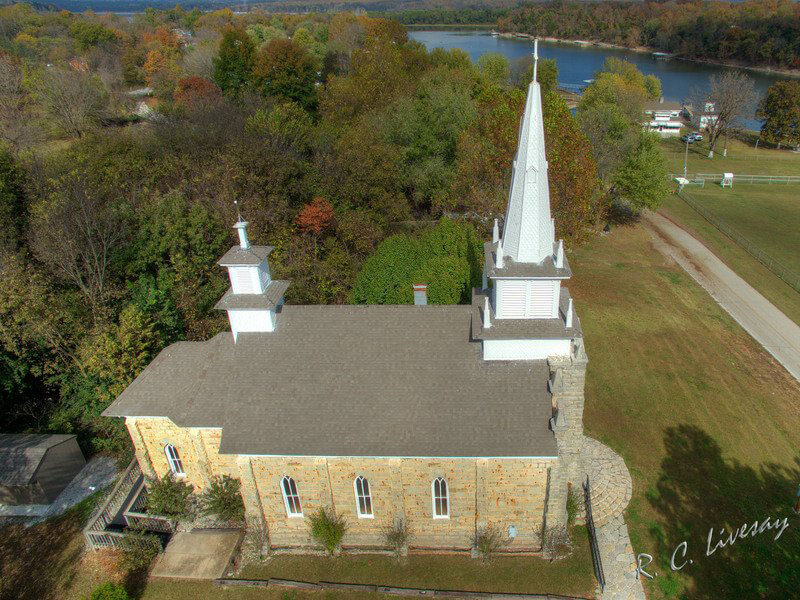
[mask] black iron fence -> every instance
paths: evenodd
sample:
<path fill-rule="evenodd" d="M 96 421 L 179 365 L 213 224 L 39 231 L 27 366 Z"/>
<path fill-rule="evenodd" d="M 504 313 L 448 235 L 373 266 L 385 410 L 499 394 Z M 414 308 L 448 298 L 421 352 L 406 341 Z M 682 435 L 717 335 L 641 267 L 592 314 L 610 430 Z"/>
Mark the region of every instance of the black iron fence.
<path fill-rule="evenodd" d="M 590 482 L 588 477 L 583 485 L 586 517 L 586 525 L 589 535 L 593 562 L 596 577 L 602 592 L 605 588 L 605 580 L 599 547 L 596 535 L 596 531 L 592 515 L 591 494 Z"/>

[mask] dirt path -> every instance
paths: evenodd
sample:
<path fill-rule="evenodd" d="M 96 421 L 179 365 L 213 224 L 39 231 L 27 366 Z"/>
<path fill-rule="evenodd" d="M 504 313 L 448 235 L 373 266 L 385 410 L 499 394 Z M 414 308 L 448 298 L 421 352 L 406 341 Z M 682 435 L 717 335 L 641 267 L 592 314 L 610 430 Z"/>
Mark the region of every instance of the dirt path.
<path fill-rule="evenodd" d="M 689 274 L 756 340 L 800 382 L 800 327 L 785 315 L 727 266 L 697 239 L 661 214 L 649 212 L 643 216 L 643 223 L 654 235 L 656 246 L 661 252 L 673 259 Z"/>

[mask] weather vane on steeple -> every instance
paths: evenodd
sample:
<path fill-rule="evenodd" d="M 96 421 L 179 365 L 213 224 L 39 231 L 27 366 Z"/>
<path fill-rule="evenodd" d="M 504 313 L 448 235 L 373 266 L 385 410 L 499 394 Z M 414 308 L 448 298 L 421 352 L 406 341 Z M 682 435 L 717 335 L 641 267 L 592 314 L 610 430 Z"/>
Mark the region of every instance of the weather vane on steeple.
<path fill-rule="evenodd" d="M 533 64 L 533 77 L 532 79 L 534 82 L 537 81 L 537 77 L 538 55 L 538 37 L 534 41 Z"/>
<path fill-rule="evenodd" d="M 239 207 L 238 200 L 234 200 L 233 202 L 236 208 L 237 214 L 237 222 L 242 222 L 242 218 Z"/>

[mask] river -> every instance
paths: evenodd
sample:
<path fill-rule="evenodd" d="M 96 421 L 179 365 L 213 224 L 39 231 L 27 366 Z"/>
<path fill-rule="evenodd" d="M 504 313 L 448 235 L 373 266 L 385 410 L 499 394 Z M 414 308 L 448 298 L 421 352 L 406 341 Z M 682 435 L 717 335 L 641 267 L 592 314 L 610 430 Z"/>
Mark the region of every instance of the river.
<path fill-rule="evenodd" d="M 675 59 L 657 60 L 649 53 L 594 46 L 580 46 L 575 44 L 539 41 L 539 58 L 556 59 L 559 72 L 559 81 L 568 84 L 581 84 L 590 79 L 602 66 L 607 57 L 613 56 L 634 63 L 642 73 L 656 75 L 661 80 L 663 97 L 667 100 L 682 102 L 688 98 L 694 89 L 708 89 L 710 75 L 720 73 L 733 67 L 710 65 Z M 447 49 L 460 48 L 467 52 L 474 62 L 483 54 L 493 52 L 503 54 L 512 61 L 531 53 L 533 42 L 528 40 L 507 38 L 491 35 L 487 32 L 473 31 L 466 32 L 431 30 L 411 30 L 409 37 L 422 43 L 430 50 L 439 47 Z M 753 80 L 759 97 L 763 95 L 771 84 L 786 77 L 757 71 L 745 70 Z M 752 129 L 760 129 L 760 122 L 753 119 L 752 114 L 750 119 L 743 120 L 746 127 Z"/>

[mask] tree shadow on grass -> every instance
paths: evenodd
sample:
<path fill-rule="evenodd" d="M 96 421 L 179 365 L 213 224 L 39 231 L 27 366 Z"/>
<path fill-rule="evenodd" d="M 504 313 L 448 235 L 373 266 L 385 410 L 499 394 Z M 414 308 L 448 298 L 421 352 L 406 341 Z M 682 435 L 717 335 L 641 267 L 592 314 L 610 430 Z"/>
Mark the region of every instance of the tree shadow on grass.
<path fill-rule="evenodd" d="M 724 598 L 751 599 L 783 599 L 800 597 L 800 517 L 793 512 L 792 508 L 800 478 L 800 460 L 795 459 L 796 465 L 790 468 L 772 463 L 762 465 L 757 469 L 723 458 L 718 444 L 704 431 L 696 426 L 681 425 L 666 429 L 664 438 L 667 455 L 662 462 L 661 475 L 655 490 L 648 493 L 648 501 L 662 517 L 663 525 L 653 525 L 651 532 L 657 540 L 656 559 L 657 584 L 667 597 L 716 600 Z M 684 540 L 687 544 L 685 557 L 680 548 L 675 555 L 675 565 L 686 563 L 680 571 L 691 579 L 689 589 L 681 592 L 682 585 L 670 570 L 670 557 Z M 776 541 L 780 527 L 764 529 L 762 533 L 751 533 L 752 524 L 757 521 L 761 526 L 768 517 L 770 525 L 787 518 L 788 526 Z M 731 533 L 741 529 L 743 524 L 748 524 L 745 537 L 715 550 L 718 540 L 728 540 Z M 708 539 L 711 527 L 713 531 L 709 556 Z"/>

